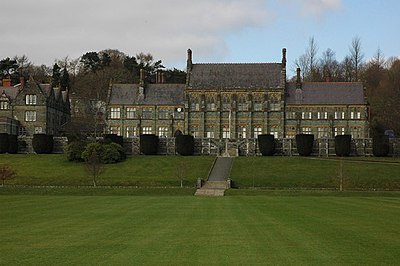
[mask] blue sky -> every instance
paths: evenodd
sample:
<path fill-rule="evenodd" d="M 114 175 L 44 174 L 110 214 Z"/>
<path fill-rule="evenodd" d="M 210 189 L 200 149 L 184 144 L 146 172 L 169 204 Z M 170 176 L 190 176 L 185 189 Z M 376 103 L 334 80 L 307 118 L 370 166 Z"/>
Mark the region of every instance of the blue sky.
<path fill-rule="evenodd" d="M 366 60 L 374 56 L 379 47 L 386 57 L 393 56 L 400 56 L 400 1 L 386 0 L 349 0 L 341 1 L 341 5 L 338 9 L 328 10 L 323 14 L 318 16 L 303 14 L 295 7 L 289 8 L 283 4 L 278 4 L 276 0 L 272 5 L 275 12 L 275 18 L 268 25 L 258 28 L 247 29 L 238 34 L 233 34 L 227 37 L 229 53 L 228 60 L 242 62 L 265 61 L 279 61 L 281 57 L 280 50 L 283 46 L 287 48 L 289 68 L 293 68 L 293 61 L 304 53 L 310 38 L 314 37 L 319 48 L 319 55 L 328 48 L 335 51 L 337 60 L 341 60 L 348 54 L 352 39 L 357 36 L 361 39 L 362 47 Z"/>
<path fill-rule="evenodd" d="M 2 21 L 0 32 L 0 59 L 17 55 L 26 55 L 33 63 L 51 65 L 58 59 L 69 58 L 74 59 L 90 51 L 98 51 L 109 48 L 116 49 L 130 55 L 135 55 L 141 52 L 150 53 L 157 59 L 161 59 L 167 67 L 185 68 L 186 50 L 192 48 L 194 62 L 279 62 L 281 58 L 281 49 L 286 46 L 289 72 L 293 69 L 293 62 L 306 50 L 310 37 L 314 37 L 319 48 L 319 55 L 329 47 L 336 52 L 336 57 L 340 62 L 349 52 L 349 47 L 353 38 L 357 36 L 361 39 L 362 49 L 367 61 L 380 48 L 386 57 L 393 56 L 400 57 L 400 14 L 400 1 L 396 0 L 204 0 L 115 0 L 111 2 L 104 0 L 36 0 L 19 0 L 2 3 Z"/>

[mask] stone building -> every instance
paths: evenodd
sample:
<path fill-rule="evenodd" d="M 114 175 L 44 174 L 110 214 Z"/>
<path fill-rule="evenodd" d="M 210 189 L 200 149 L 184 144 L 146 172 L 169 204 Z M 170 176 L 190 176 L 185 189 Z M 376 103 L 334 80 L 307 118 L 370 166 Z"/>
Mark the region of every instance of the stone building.
<path fill-rule="evenodd" d="M 145 84 L 142 70 L 140 84 L 114 84 L 110 86 L 107 109 L 107 123 L 110 132 L 130 137 L 148 133 L 156 134 L 162 137 L 171 137 L 179 133 L 190 134 L 197 138 L 234 139 L 243 139 L 256 138 L 260 134 L 272 134 L 277 138 L 292 138 L 298 133 L 314 134 L 318 138 L 329 138 L 339 134 L 352 134 L 354 138 L 365 138 L 369 136 L 368 109 L 364 96 L 364 90 L 361 83 L 311 82 L 301 82 L 299 69 L 297 73 L 297 82 L 287 82 L 286 73 L 286 49 L 282 49 L 282 61 L 277 63 L 207 64 L 194 64 L 190 48 L 187 57 L 187 75 L 186 84 L 163 84 L 162 73 L 157 76 L 158 84 Z"/>
<path fill-rule="evenodd" d="M 157 84 L 145 84 L 144 71 L 140 71 L 140 84 L 111 84 L 108 93 L 107 123 L 109 132 L 128 137 L 134 137 L 143 134 L 156 134 L 162 137 L 170 137 L 179 134 L 185 133 L 184 93 L 185 89 L 185 84 L 165 84 L 161 73 L 157 74 Z"/>
<path fill-rule="evenodd" d="M 23 136 L 30 136 L 36 133 L 44 133 L 54 135 L 59 135 L 60 127 L 70 119 L 70 111 L 68 95 L 68 91 L 62 91 L 58 88 L 53 88 L 48 84 L 40 84 L 31 79 L 27 81 L 22 77 L 19 84 L 11 87 L 11 81 L 7 79 L 3 80 L 3 84 L 0 88 L 0 132 Z"/>

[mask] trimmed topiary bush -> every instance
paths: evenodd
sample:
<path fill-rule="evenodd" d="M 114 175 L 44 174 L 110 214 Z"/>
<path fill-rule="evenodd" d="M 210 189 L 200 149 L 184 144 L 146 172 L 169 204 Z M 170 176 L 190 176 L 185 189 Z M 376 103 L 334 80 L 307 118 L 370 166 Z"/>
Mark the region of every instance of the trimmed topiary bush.
<path fill-rule="evenodd" d="M 300 156 L 308 156 L 312 153 L 314 140 L 314 135 L 312 134 L 298 134 L 295 136 L 296 140 L 297 150 Z"/>
<path fill-rule="evenodd" d="M 189 156 L 194 154 L 194 137 L 190 135 L 178 135 L 177 137 L 176 135 L 175 141 L 177 152 L 181 155 L 185 156 Z"/>
<path fill-rule="evenodd" d="M 106 134 L 105 133 L 104 138 L 105 143 L 108 143 L 113 142 L 120 145 L 122 148 L 123 146 L 123 137 L 121 136 L 116 135 L 118 134 Z"/>
<path fill-rule="evenodd" d="M 153 134 L 143 134 L 141 135 L 140 136 L 140 152 L 146 155 L 156 155 L 158 151 L 159 137 Z"/>
<path fill-rule="evenodd" d="M 372 151 L 374 156 L 379 157 L 384 157 L 388 155 L 389 153 L 389 136 L 385 135 L 377 135 L 379 136 L 374 136 L 373 139 Z"/>
<path fill-rule="evenodd" d="M 50 154 L 52 153 L 54 144 L 53 137 L 52 135 L 40 134 L 34 134 L 33 137 L 32 141 L 32 145 L 34 150 L 37 154 Z"/>
<path fill-rule="evenodd" d="M 18 139 L 17 135 L 9 135 L 8 138 L 9 142 L 8 153 L 11 154 L 17 154 L 18 152 Z"/>
<path fill-rule="evenodd" d="M 70 143 L 69 143 L 66 148 L 66 155 L 68 160 L 71 161 L 83 161 L 82 154 L 85 149 L 86 143 L 85 143 L 81 141 L 74 141 Z"/>
<path fill-rule="evenodd" d="M 9 148 L 9 137 L 8 133 L 0 133 L 0 154 L 3 153 L 7 153 Z"/>
<path fill-rule="evenodd" d="M 336 136 L 335 137 L 335 152 L 337 156 L 349 156 L 351 152 L 351 135 L 338 135 Z"/>
<path fill-rule="evenodd" d="M 268 134 L 260 134 L 262 135 L 258 135 L 258 143 L 259 149 L 262 155 L 265 156 L 273 156 L 275 152 L 275 142 L 274 135 Z"/>

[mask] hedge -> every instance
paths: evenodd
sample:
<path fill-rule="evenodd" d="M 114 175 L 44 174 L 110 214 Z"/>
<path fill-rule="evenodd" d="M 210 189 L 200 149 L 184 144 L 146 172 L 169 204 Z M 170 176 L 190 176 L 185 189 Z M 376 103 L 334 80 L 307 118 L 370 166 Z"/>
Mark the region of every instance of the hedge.
<path fill-rule="evenodd" d="M 67 145 L 66 150 L 66 155 L 68 160 L 71 161 L 83 161 L 82 154 L 83 150 L 84 151 L 86 144 L 85 142 L 81 141 L 73 141 Z"/>
<path fill-rule="evenodd" d="M 113 142 L 120 145 L 122 148 L 123 146 L 123 137 L 121 136 L 116 135 L 118 134 L 105 134 L 104 136 L 104 140 L 106 143 L 110 143 Z"/>
<path fill-rule="evenodd" d="M 313 148 L 314 136 L 313 134 L 297 134 L 295 137 L 296 140 L 297 150 L 300 156 L 309 156 L 312 152 Z"/>
<path fill-rule="evenodd" d="M 258 135 L 258 143 L 259 149 L 260 151 L 263 156 L 270 156 L 274 155 L 275 151 L 275 142 L 274 135 L 268 134 L 260 134 L 262 135 Z"/>
<path fill-rule="evenodd" d="M 380 157 L 384 157 L 388 155 L 389 153 L 389 136 L 385 135 L 377 135 L 379 136 L 374 136 L 373 139 L 372 151 L 374 156 Z"/>
<path fill-rule="evenodd" d="M 335 152 L 337 156 L 349 156 L 351 152 L 351 135 L 338 135 L 336 136 L 335 137 Z"/>
<path fill-rule="evenodd" d="M 0 154 L 3 153 L 7 153 L 9 148 L 9 140 L 8 133 L 0 133 Z"/>
<path fill-rule="evenodd" d="M 193 155 L 194 153 L 194 137 L 190 135 L 177 135 L 175 139 L 176 149 L 179 154 L 185 156 Z"/>
<path fill-rule="evenodd" d="M 17 135 L 9 135 L 8 138 L 9 143 L 8 152 L 10 154 L 17 154 L 18 152 L 18 139 Z"/>
<path fill-rule="evenodd" d="M 37 154 L 50 154 L 52 153 L 54 144 L 53 137 L 52 135 L 40 134 L 34 134 L 33 137 L 32 141 L 32 145 L 34 150 Z"/>
<path fill-rule="evenodd" d="M 153 134 L 143 134 L 141 135 L 140 136 L 140 152 L 146 155 L 156 155 L 158 151 L 159 137 Z"/>

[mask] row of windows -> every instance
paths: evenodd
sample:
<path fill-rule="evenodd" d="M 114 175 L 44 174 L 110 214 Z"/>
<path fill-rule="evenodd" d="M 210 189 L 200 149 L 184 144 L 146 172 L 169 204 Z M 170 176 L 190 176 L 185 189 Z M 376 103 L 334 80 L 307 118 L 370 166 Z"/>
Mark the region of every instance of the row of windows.
<path fill-rule="evenodd" d="M 125 129 L 124 136 L 127 137 L 136 137 L 140 135 L 139 131 L 137 127 L 128 127 Z M 158 127 L 158 136 L 161 137 L 167 137 L 169 132 L 169 131 L 168 127 Z M 122 135 L 121 128 L 122 127 L 115 126 L 111 126 L 110 129 L 110 133 L 113 134 Z M 153 134 L 153 128 L 151 127 L 143 127 L 141 128 L 142 132 L 140 133 L 145 134 Z"/>
<path fill-rule="evenodd" d="M 336 112 L 332 113 L 332 116 L 328 115 L 328 112 L 303 112 L 299 113 L 293 112 L 287 112 L 286 114 L 286 118 L 289 119 L 314 119 L 325 120 L 333 118 L 338 120 L 339 119 L 346 119 L 346 112 Z M 361 119 L 361 112 L 350 112 L 348 116 L 349 119 Z"/>
<path fill-rule="evenodd" d="M 137 119 L 138 117 L 138 109 L 129 107 L 127 108 L 126 109 L 126 119 Z M 144 119 L 153 119 L 153 108 L 143 108 L 141 112 L 141 118 Z M 113 119 L 121 119 L 121 108 L 117 107 L 112 107 L 114 108 L 110 108 L 110 118 Z M 159 119 L 169 119 L 171 115 L 171 112 L 167 111 L 168 110 L 159 109 L 157 114 Z M 182 111 L 178 111 L 173 113 L 173 117 L 176 119 L 182 119 L 184 118 L 184 114 Z"/>
<path fill-rule="evenodd" d="M 37 96 L 32 94 L 29 94 L 25 96 L 25 104 L 28 105 L 36 105 L 37 103 Z M 5 110 L 10 108 L 9 102 L 7 101 L 2 100 L 1 102 L 0 100 L 0 110 Z"/>
<path fill-rule="evenodd" d="M 247 103 L 239 103 L 238 102 L 237 107 L 239 111 L 249 111 L 249 104 Z M 272 111 L 280 111 L 281 107 L 280 103 L 271 103 L 269 104 L 271 112 Z M 206 109 L 212 111 L 216 111 L 218 106 L 214 103 L 208 103 L 207 102 Z M 261 103 L 254 103 L 253 106 L 253 110 L 256 111 L 263 111 L 263 104 Z M 198 103 L 192 102 L 190 106 L 191 110 L 196 111 L 200 111 L 200 104 Z M 232 107 L 231 103 L 222 103 L 222 110 L 228 111 L 227 110 L 232 110 Z"/>
<path fill-rule="evenodd" d="M 301 133 L 306 134 L 316 134 L 317 138 L 326 138 L 331 137 L 332 133 L 332 129 L 328 128 L 319 128 L 315 131 L 314 132 L 312 128 L 307 127 L 303 127 L 302 129 L 301 127 Z M 350 134 L 351 134 L 353 138 L 359 138 L 363 137 L 363 128 L 350 128 Z M 333 129 L 333 136 L 342 135 L 346 134 L 346 129 L 343 127 L 336 127 L 334 128 Z M 291 135 L 292 138 L 295 135 Z"/>
<path fill-rule="evenodd" d="M 237 135 L 236 137 L 240 139 L 244 139 L 246 138 L 251 137 L 251 136 L 250 132 L 248 132 L 246 127 L 239 127 L 237 131 Z M 224 127 L 222 130 L 222 138 L 229 139 L 233 137 L 228 127 Z M 252 138 L 257 138 L 259 134 L 260 135 L 263 134 L 262 129 L 261 127 L 255 127 L 253 130 Z M 215 131 L 211 130 L 206 130 L 205 135 L 205 137 L 210 138 L 215 138 Z M 191 134 L 195 137 L 203 137 L 197 130 L 196 128 L 193 128 Z M 270 134 L 274 135 L 277 139 L 278 135 L 278 131 L 274 130 L 276 131 L 271 131 Z"/>

